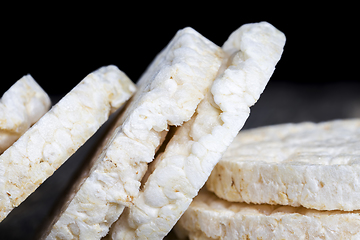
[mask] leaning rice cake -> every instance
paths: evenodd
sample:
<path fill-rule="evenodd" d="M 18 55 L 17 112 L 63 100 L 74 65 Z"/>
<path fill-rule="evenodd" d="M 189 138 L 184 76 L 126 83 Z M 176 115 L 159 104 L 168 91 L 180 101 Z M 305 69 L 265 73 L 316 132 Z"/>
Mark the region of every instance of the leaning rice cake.
<path fill-rule="evenodd" d="M 249 114 L 249 109 L 259 98 L 274 70 L 276 64 L 280 59 L 285 42 L 285 35 L 267 22 L 244 25 L 234 32 L 224 44 L 223 48 L 228 57 L 224 62 L 224 72 L 219 72 L 218 77 L 204 99 L 199 105 L 192 119 L 177 129 L 167 145 L 165 151 L 157 158 L 153 172 L 149 176 L 138 197 L 129 208 L 114 225 L 110 234 L 111 239 L 161 239 L 166 236 L 187 208 L 200 189 L 205 183 L 213 168 L 244 124 Z"/>
<path fill-rule="evenodd" d="M 6 150 L 10 146 L 50 109 L 51 101 L 47 94 L 30 75 L 25 75 L 15 83 L 5 92 L 0 100 L 0 154 Z"/>
<path fill-rule="evenodd" d="M 100 69 L 90 74 L 86 77 L 65 96 L 10 147 L 0 156 L 0 222 L 4 219 L 14 207 L 18 206 L 23 201 L 64 162 L 88 139 L 92 136 L 99 127 L 108 119 L 109 115 L 127 101 L 135 90 L 135 86 L 128 77 L 115 66 L 108 66 Z"/>
<path fill-rule="evenodd" d="M 93 165 L 90 171 L 84 175 L 81 186 L 73 194 L 72 199 L 68 199 L 65 208 L 48 234 L 47 239 L 99 239 L 107 234 L 111 225 L 120 215 L 126 206 L 131 206 L 138 193 L 141 180 L 146 171 L 148 163 L 152 161 L 156 152 L 168 130 L 169 125 L 179 126 L 185 121 L 189 120 L 194 113 L 197 106 L 202 99 L 214 80 L 222 60 L 222 52 L 220 48 L 191 28 L 186 28 L 179 31 L 166 47 L 153 61 L 137 83 L 138 90 L 121 116 L 118 120 L 116 128 L 107 139 L 104 148 L 99 150 L 92 161 Z"/>

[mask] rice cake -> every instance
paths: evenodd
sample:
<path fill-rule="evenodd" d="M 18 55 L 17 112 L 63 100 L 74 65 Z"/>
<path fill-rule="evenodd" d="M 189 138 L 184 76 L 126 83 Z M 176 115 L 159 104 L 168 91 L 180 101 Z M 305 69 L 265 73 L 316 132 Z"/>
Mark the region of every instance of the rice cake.
<path fill-rule="evenodd" d="M 312 123 L 308 122 L 293 124 L 283 124 L 242 131 L 237 137 L 221 160 L 214 169 L 207 183 L 207 187 L 221 198 L 234 202 L 261 203 L 297 206 L 321 210 L 341 210 L 350 211 L 360 209 L 360 157 L 360 119 L 348 119 L 346 120 L 336 120 L 319 123 Z"/>
<path fill-rule="evenodd" d="M 360 239 L 360 211 L 344 212 L 346 211 L 321 211 L 309 209 L 302 207 L 294 207 L 278 205 L 235 203 L 229 202 L 218 198 L 215 194 L 203 189 L 190 205 L 175 227 L 175 232 L 181 240 L 187 236 L 191 239 L 189 240 L 234 239 L 271 239 L 275 240 L 280 239 L 319 239 L 328 240 L 332 239 L 336 240 L 341 239 Z"/>
<path fill-rule="evenodd" d="M 108 119 L 109 115 L 117 109 L 127 101 L 135 90 L 135 86 L 128 77 L 115 66 L 106 66 L 90 74 L 86 77 L 66 95 L 36 123 L 0 156 L 0 222 L 4 219 L 13 208 L 17 206 L 23 201 L 64 162 Z"/>
<path fill-rule="evenodd" d="M 168 129 L 168 125 L 178 126 L 189 120 L 194 113 L 197 106 L 204 97 L 215 78 L 222 61 L 222 49 L 191 28 L 186 28 L 177 32 L 173 39 L 153 61 L 137 83 L 138 90 L 122 115 L 118 120 L 117 126 L 105 144 L 104 151 L 100 151 L 93 161 L 95 162 L 89 173 L 84 175 L 83 183 L 79 189 L 67 203 L 68 207 L 63 211 L 59 219 L 53 227 L 46 239 L 99 239 L 107 234 L 111 225 L 120 215 L 125 207 L 132 205 L 138 194 L 141 180 L 147 169 L 147 164 L 151 162 Z"/>
<path fill-rule="evenodd" d="M 30 75 L 25 75 L 15 83 L 5 92 L 0 100 L 0 154 L 4 152 L 9 147 L 23 134 L 48 111 L 51 105 L 51 100 L 47 94 Z"/>
<path fill-rule="evenodd" d="M 177 129 L 167 145 L 165 151 L 159 155 L 153 171 L 149 176 L 138 198 L 134 200 L 128 211 L 122 215 L 112 228 L 110 239 L 161 239 L 166 236 L 187 208 L 200 189 L 205 183 L 215 165 L 242 127 L 249 115 L 250 107 L 258 100 L 273 72 L 276 64 L 280 59 L 285 42 L 285 35 L 267 22 L 256 23 L 244 25 L 234 32 L 224 44 L 223 48 L 228 57 L 224 61 L 223 72 L 219 72 L 217 78 L 205 98 L 199 105 L 192 119 Z"/>

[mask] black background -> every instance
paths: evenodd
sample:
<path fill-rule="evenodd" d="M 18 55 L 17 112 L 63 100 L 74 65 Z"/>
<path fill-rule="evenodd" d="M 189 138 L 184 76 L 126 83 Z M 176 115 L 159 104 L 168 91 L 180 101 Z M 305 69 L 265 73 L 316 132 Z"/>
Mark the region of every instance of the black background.
<path fill-rule="evenodd" d="M 267 21 L 286 34 L 287 40 L 283 56 L 277 67 L 271 81 L 281 81 L 303 83 L 316 83 L 349 80 L 355 81 L 360 79 L 357 75 L 359 59 L 358 25 L 359 21 L 354 13 L 355 6 L 296 4 L 277 5 L 256 3 L 250 6 L 228 2 L 196 5 L 183 2 L 169 6 L 151 4 L 145 5 L 136 2 L 132 5 L 120 4 L 87 4 L 75 9 L 73 5 L 40 6 L 24 6 L 20 9 L 12 7 L 10 17 L 2 17 L 1 30 L 1 93 L 26 74 L 31 74 L 38 83 L 51 95 L 63 95 L 69 91 L 90 72 L 105 65 L 112 64 L 116 65 L 122 70 L 135 82 L 158 52 L 164 47 L 179 29 L 190 26 L 215 43 L 221 46 L 231 32 L 246 23 Z M 1 9 L 6 12 L 7 8 Z"/>

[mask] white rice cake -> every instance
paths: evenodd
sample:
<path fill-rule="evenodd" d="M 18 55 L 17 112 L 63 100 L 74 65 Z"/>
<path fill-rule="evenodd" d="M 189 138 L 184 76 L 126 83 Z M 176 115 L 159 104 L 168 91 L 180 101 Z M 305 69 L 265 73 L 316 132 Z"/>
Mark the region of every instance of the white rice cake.
<path fill-rule="evenodd" d="M 202 240 L 221 239 L 225 240 L 244 239 L 270 239 L 274 240 L 291 239 L 321 239 L 325 240 L 352 239 L 360 239 L 360 211 L 344 212 L 346 211 L 321 211 L 309 209 L 301 207 L 295 207 L 276 205 L 269 205 L 263 204 L 259 205 L 242 203 L 232 203 L 221 199 L 212 193 L 203 189 L 195 199 L 174 228 L 176 234 L 181 240 L 187 236 L 192 240 Z"/>
<path fill-rule="evenodd" d="M 90 74 L 75 87 L 10 147 L 0 156 L 0 221 L 4 219 L 13 208 L 17 206 L 44 181 L 86 141 L 107 120 L 110 113 L 114 111 L 127 101 L 135 90 L 135 86 L 128 77 L 115 66 L 108 66 L 100 69 Z"/>
<path fill-rule="evenodd" d="M 239 134 L 222 159 L 214 169 L 207 183 L 208 189 L 214 192 L 221 198 L 231 201 L 253 203 L 261 203 L 300 206 L 321 210 L 343 210 L 350 211 L 360 209 L 360 123 L 360 119 L 352 119 L 350 120 L 335 120 L 316 124 L 312 123 L 284 124 L 243 131 Z"/>
<path fill-rule="evenodd" d="M 24 133 L 48 111 L 51 105 L 51 100 L 47 94 L 30 75 L 25 75 L 8 89 L 3 95 L 0 101 L 0 154 L 4 152 L 9 147 Z"/>
<path fill-rule="evenodd" d="M 190 27 L 179 31 L 163 51 L 157 56 L 138 82 L 138 90 L 122 116 L 117 123 L 118 127 L 110 138 L 103 152 L 97 157 L 88 177 L 84 178 L 82 186 L 72 199 L 69 199 L 67 208 L 53 227 L 47 239 L 99 239 L 107 234 L 112 223 L 118 219 L 125 206 L 131 206 L 136 198 L 140 187 L 140 182 L 147 169 L 147 164 L 151 162 L 168 129 L 168 125 L 178 126 L 189 120 L 194 113 L 197 106 L 207 92 L 215 78 L 222 61 L 222 49 L 208 40 Z"/>
<path fill-rule="evenodd" d="M 167 145 L 165 150 L 157 160 L 155 168 L 147 180 L 139 196 L 126 214 L 122 215 L 120 219 L 114 226 L 111 233 L 113 239 L 161 239 L 166 236 L 189 205 L 200 189 L 204 185 L 212 170 L 243 125 L 249 115 L 250 107 L 258 100 L 281 56 L 285 42 L 285 35 L 266 22 L 244 25 L 234 32 L 225 43 L 223 47 L 229 58 L 225 60 L 225 71 L 219 74 L 207 96 L 199 105 L 193 118 L 178 129 Z"/>

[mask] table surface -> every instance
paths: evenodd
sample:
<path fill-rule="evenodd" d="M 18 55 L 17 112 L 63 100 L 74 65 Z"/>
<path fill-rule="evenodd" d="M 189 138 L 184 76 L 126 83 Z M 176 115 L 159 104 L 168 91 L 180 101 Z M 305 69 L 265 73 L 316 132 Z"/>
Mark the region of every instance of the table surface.
<path fill-rule="evenodd" d="M 307 121 L 318 122 L 336 119 L 353 118 L 360 118 L 360 81 L 348 81 L 328 83 L 306 84 L 287 83 L 286 81 L 272 82 L 271 80 L 257 104 L 251 108 L 251 113 L 243 129 L 247 129 L 261 126 L 292 122 L 300 122 Z M 100 136 L 105 130 L 102 128 L 46 181 L 18 207 L 11 212 L 8 217 L 0 223 L 0 239 L 34 239 L 39 230 L 47 220 L 49 213 L 70 183 L 73 176 L 85 160 L 86 153 L 95 146 Z M 172 232 L 165 239 L 177 239 Z M 52 96 L 55 103 L 62 96 Z"/>

